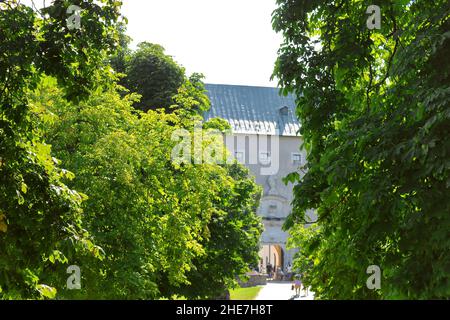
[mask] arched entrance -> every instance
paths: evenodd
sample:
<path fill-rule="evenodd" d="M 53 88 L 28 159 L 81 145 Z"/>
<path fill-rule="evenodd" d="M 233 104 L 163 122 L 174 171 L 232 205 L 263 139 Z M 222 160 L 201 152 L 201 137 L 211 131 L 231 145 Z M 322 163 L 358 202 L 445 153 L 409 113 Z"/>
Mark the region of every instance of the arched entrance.
<path fill-rule="evenodd" d="M 284 251 L 281 245 L 275 244 L 266 244 L 262 246 L 259 254 L 260 258 L 260 273 L 267 274 L 270 272 L 274 272 L 280 268 L 283 269 L 284 263 Z"/>

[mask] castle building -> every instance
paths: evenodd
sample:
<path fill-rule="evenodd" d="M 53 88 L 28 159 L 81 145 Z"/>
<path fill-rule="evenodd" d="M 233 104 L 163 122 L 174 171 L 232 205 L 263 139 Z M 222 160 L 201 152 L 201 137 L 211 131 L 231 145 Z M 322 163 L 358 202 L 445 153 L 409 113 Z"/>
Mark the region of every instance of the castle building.
<path fill-rule="evenodd" d="M 268 263 L 274 268 L 279 267 L 286 271 L 291 264 L 295 251 L 286 249 L 288 234 L 282 230 L 282 226 L 291 211 L 291 203 L 293 199 L 293 184 L 285 185 L 282 179 L 290 173 L 296 171 L 305 164 L 306 152 L 300 149 L 303 140 L 299 134 L 300 125 L 295 114 L 295 97 L 291 95 L 281 96 L 278 88 L 232 85 L 206 84 L 206 90 L 211 102 L 211 107 L 206 116 L 206 120 L 213 118 L 223 118 L 230 124 L 232 131 L 232 137 L 227 137 L 227 147 L 237 160 L 246 165 L 254 176 L 257 183 L 262 186 L 264 191 L 258 213 L 262 218 L 265 228 L 261 239 L 260 264 L 260 271 L 266 271 Z"/>

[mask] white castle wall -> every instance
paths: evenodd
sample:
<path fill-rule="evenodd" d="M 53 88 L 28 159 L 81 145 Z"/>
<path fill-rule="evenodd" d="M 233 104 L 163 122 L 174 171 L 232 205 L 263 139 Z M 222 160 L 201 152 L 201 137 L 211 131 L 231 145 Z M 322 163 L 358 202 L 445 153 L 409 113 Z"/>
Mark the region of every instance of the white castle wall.
<path fill-rule="evenodd" d="M 282 179 L 291 172 L 298 171 L 300 166 L 305 164 L 306 155 L 306 151 L 300 151 L 302 140 L 300 137 L 287 136 L 272 136 L 245 134 L 234 134 L 234 143 L 230 143 L 230 137 L 227 137 L 227 142 L 230 152 L 243 152 L 245 160 L 242 161 L 250 170 L 255 177 L 256 183 L 262 186 L 264 191 L 258 213 L 263 219 L 265 229 L 261 241 L 262 245 L 269 244 L 279 245 L 283 248 L 284 254 L 284 261 L 283 265 L 284 269 L 291 264 L 295 250 L 286 251 L 286 242 L 289 234 L 281 229 L 286 217 L 291 213 L 291 204 L 293 197 L 293 184 L 285 185 Z M 271 156 L 271 164 L 261 163 L 265 161 L 260 161 L 261 153 L 269 152 Z M 301 163 L 293 163 L 293 153 L 301 153 Z M 263 262 L 265 268 L 266 260 L 264 257 Z M 267 172 L 273 173 L 267 176 Z M 268 170 L 271 166 L 273 170 Z"/>

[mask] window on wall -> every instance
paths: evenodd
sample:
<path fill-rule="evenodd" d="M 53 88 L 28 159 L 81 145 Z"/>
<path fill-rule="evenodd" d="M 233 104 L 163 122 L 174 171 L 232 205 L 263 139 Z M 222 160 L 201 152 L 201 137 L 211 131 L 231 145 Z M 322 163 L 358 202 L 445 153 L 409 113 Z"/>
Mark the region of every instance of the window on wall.
<path fill-rule="evenodd" d="M 275 214 L 277 211 L 277 205 L 271 204 L 273 205 L 270 205 L 268 210 L 269 214 Z"/>
<path fill-rule="evenodd" d="M 301 153 L 292 153 L 292 163 L 295 165 L 301 165 L 302 163 L 302 157 Z"/>
<path fill-rule="evenodd" d="M 259 160 L 261 164 L 270 164 L 271 160 L 270 152 L 260 152 L 259 156 Z"/>
<path fill-rule="evenodd" d="M 235 157 L 238 162 L 243 163 L 245 162 L 245 153 L 242 151 L 236 151 L 235 153 Z"/>

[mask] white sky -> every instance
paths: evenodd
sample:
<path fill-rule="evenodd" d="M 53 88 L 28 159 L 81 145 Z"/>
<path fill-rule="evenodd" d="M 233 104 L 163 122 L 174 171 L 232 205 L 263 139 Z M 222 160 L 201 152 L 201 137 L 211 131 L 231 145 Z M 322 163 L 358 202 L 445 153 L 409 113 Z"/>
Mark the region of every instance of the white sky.
<path fill-rule="evenodd" d="M 275 8 L 275 0 L 123 0 L 122 12 L 128 19 L 128 35 L 132 37 L 134 47 L 138 42 L 146 41 L 159 44 L 166 48 L 166 53 L 174 57 L 177 62 L 185 67 L 188 73 L 199 72 L 205 74 L 207 83 L 234 84 L 265 86 L 276 86 L 276 81 L 271 82 L 270 78 L 281 40 L 281 36 L 276 34 L 271 28 L 271 14 Z"/>
<path fill-rule="evenodd" d="M 276 81 L 270 81 L 279 46 L 282 38 L 272 30 L 271 21 L 271 14 L 276 7 L 275 0 L 123 0 L 122 14 L 128 18 L 128 35 L 133 38 L 132 48 L 143 41 L 160 44 L 166 49 L 166 53 L 174 57 L 177 62 L 185 67 L 188 75 L 194 72 L 202 73 L 206 76 L 205 83 L 234 84 L 264 86 L 276 86 Z M 37 7 L 42 7 L 44 0 L 34 0 Z M 21 0 L 22 3 L 29 4 L 32 0 Z"/>

